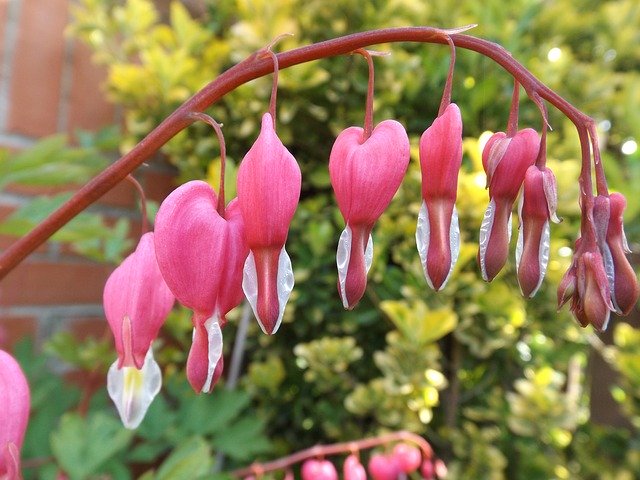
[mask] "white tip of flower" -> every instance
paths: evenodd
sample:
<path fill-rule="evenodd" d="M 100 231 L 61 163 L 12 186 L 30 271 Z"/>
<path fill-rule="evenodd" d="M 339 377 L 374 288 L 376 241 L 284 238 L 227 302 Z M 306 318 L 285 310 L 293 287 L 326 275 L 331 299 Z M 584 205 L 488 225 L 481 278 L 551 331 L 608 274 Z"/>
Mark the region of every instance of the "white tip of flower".
<path fill-rule="evenodd" d="M 116 406 L 122 422 L 127 429 L 135 429 L 140 425 L 151 403 L 160 390 L 162 382 L 161 371 L 153 356 L 152 349 L 149 347 L 142 369 L 138 370 L 134 367 L 124 367 L 119 370 L 117 360 L 110 367 L 107 378 L 107 386 L 109 395 Z"/>
<path fill-rule="evenodd" d="M 223 347 L 223 338 L 218 316 L 214 315 L 207 320 L 204 325 L 207 332 L 208 344 L 208 358 L 207 377 L 202 389 L 202 393 L 209 393 L 212 388 L 212 383 L 216 367 L 222 355 Z"/>
<path fill-rule="evenodd" d="M 481 225 L 479 233 L 479 260 L 482 278 L 486 281 L 488 281 L 488 277 L 485 264 L 486 258 L 486 254 L 491 234 L 491 230 L 493 225 L 496 207 L 495 202 L 492 198 L 485 212 Z"/>
<path fill-rule="evenodd" d="M 430 240 L 430 226 L 428 208 L 424 199 L 419 212 L 416 233 L 416 243 L 418 252 L 420 257 L 424 275 L 429 287 L 436 291 L 442 290 L 446 285 L 453 271 L 459 255 L 460 249 L 460 236 L 458 215 L 455 204 L 453 208 L 449 232 L 449 244 L 451 259 L 448 274 L 439 289 L 434 288 L 433 282 L 428 273 L 427 262 Z"/>
<path fill-rule="evenodd" d="M 284 247 L 280 251 L 278 260 L 277 285 L 277 294 L 279 309 L 279 315 L 274 328 L 271 334 L 275 334 L 278 330 L 283 317 L 285 308 L 295 283 L 291 260 Z M 257 301 L 258 303 L 258 283 L 256 267 L 253 252 L 250 252 L 244 264 L 242 287 L 246 297 L 263 332 L 269 334 L 258 314 Z"/>
<path fill-rule="evenodd" d="M 346 279 L 349 266 L 352 243 L 352 230 L 348 224 L 340 235 L 336 255 L 336 262 L 338 273 L 338 279 L 341 298 L 345 309 L 350 309 L 348 302 L 346 292 Z M 372 236 L 369 235 L 365 251 L 365 263 L 366 273 L 368 273 L 372 265 L 373 255 L 373 243 Z"/>

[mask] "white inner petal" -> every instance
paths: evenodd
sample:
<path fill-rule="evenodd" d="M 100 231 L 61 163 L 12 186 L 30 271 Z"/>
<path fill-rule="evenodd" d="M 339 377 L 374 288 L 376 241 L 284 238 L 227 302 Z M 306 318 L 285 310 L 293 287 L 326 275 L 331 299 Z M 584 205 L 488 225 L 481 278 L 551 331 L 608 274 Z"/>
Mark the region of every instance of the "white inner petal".
<path fill-rule="evenodd" d="M 613 305 L 617 313 L 622 313 L 617 303 L 615 295 L 615 272 L 613 260 L 610 248 L 607 243 L 603 243 L 600 250 L 602 254 L 605 271 L 608 281 L 611 298 Z"/>
<path fill-rule="evenodd" d="M 152 348 L 149 348 L 142 369 L 138 370 L 134 367 L 124 367 L 119 370 L 117 359 L 111 366 L 108 372 L 107 381 L 108 392 L 117 409 L 124 426 L 129 429 L 136 429 L 142 421 L 151 403 L 160 390 L 162 382 L 161 371 L 153 357 Z"/>
<path fill-rule="evenodd" d="M 291 260 L 284 247 L 280 252 L 278 265 L 277 282 L 277 291 L 279 306 L 279 315 L 275 326 L 272 333 L 275 334 L 279 329 L 284 313 L 285 308 L 294 286 L 294 277 Z"/>
<path fill-rule="evenodd" d="M 417 248 L 421 261 L 423 272 L 426 280 L 430 288 L 434 289 L 432 282 L 428 274 L 427 265 L 427 259 L 429 246 L 430 232 L 430 225 L 427 207 L 425 202 L 423 199 L 418 217 L 416 233 L 416 242 Z"/>
<path fill-rule="evenodd" d="M 258 319 L 257 312 L 258 282 L 257 278 L 257 274 L 254 256 L 252 251 L 250 251 L 245 261 L 243 269 L 243 273 L 242 288 L 245 295 L 252 308 L 254 314 Z"/>
<path fill-rule="evenodd" d="M 347 225 L 340 236 L 336 254 L 336 261 L 338 272 L 338 278 L 341 298 L 345 309 L 348 309 L 348 303 L 347 303 L 345 286 L 350 257 L 352 238 L 352 233 L 350 227 Z"/>
<path fill-rule="evenodd" d="M 373 258 L 373 242 L 371 234 L 369 234 L 369 235 L 365 251 L 365 263 L 366 273 L 368 274 L 369 271 L 371 267 Z"/>
<path fill-rule="evenodd" d="M 459 256 L 460 248 L 460 233 L 458 216 L 456 207 L 454 205 L 451 218 L 449 240 L 450 238 L 450 245 L 451 263 L 449 271 L 443 283 L 440 288 L 441 291 L 446 285 L 454 269 L 456 263 Z"/>
<path fill-rule="evenodd" d="M 488 281 L 488 277 L 485 266 L 486 254 L 493 224 L 496 209 L 495 202 L 492 198 L 485 212 L 481 225 L 479 233 L 479 255 L 481 272 L 482 278 L 486 281 Z"/>
<path fill-rule="evenodd" d="M 543 226 L 543 231 L 542 236 L 539 247 L 539 269 L 540 273 L 539 280 L 534 290 L 531 292 L 530 297 L 533 297 L 539 289 L 546 274 L 547 269 L 549 261 L 550 245 L 550 224 L 548 219 Z"/>
<path fill-rule="evenodd" d="M 284 310 L 294 286 L 294 276 L 291 261 L 284 247 L 280 251 L 278 262 L 277 280 L 277 292 L 279 307 L 279 315 L 275 326 L 271 334 L 275 334 L 279 328 L 284 314 Z M 257 313 L 258 284 L 255 260 L 252 252 L 250 252 L 244 264 L 242 288 L 251 306 L 255 316 L 263 332 L 268 333 Z"/>
<path fill-rule="evenodd" d="M 221 328 L 219 322 L 219 315 L 215 314 L 207 320 L 204 325 L 207 332 L 208 346 L 208 358 L 207 377 L 205 383 L 202 388 L 202 393 L 208 393 L 211 391 L 213 378 L 216 367 L 222 355 L 223 347 L 223 340 Z"/>

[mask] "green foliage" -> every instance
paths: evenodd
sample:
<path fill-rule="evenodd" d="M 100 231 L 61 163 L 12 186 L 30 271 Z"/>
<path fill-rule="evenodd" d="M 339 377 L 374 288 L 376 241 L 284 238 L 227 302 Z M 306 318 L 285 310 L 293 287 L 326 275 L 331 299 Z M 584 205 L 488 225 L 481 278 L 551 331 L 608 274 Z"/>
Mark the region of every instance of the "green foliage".
<path fill-rule="evenodd" d="M 253 323 L 246 344 L 246 369 L 240 381 L 244 393 L 217 388 L 211 396 L 193 396 L 181 375 L 190 338 L 188 311 L 176 310 L 169 321 L 158 356 L 167 377 L 166 388 L 129 444 L 111 455 L 109 476 L 125 475 L 115 465 L 142 465 L 143 478 L 198 477 L 213 466 L 213 450 L 224 453 L 235 463 L 252 461 L 257 456 L 282 454 L 320 442 L 359 438 L 382 430 L 404 428 L 426 436 L 448 464 L 451 479 L 632 479 L 639 472 L 640 383 L 639 334 L 623 324 L 616 328 L 615 346 L 590 352 L 590 345 L 599 343 L 590 331 L 581 330 L 565 311 L 556 313 L 555 288 L 568 265 L 578 225 L 579 142 L 571 123 L 554 110 L 550 111 L 549 164 L 558 178 L 560 224 L 552 227 L 551 256 L 546 280 L 534 300 L 524 301 L 519 294 L 512 261 L 491 285 L 481 281 L 475 263 L 477 233 L 487 200 L 480 155 L 485 132 L 505 129 L 512 84 L 510 77 L 485 58 L 459 50 L 452 97 L 463 112 L 465 142 L 457 205 L 462 233 L 461 257 L 445 290 L 436 295 L 426 287 L 413 236 L 421 200 L 417 148 L 419 136 L 436 115 L 449 60 L 447 48 L 432 45 L 402 44 L 375 47 L 393 54 L 376 60 L 376 119 L 395 118 L 406 125 L 412 145 L 412 162 L 401 190 L 374 229 L 375 256 L 365 297 L 354 311 L 343 312 L 336 290 L 335 247 L 343 224 L 332 197 L 326 164 L 333 138 L 346 126 L 362 124 L 367 68 L 358 56 L 341 56 L 281 71 L 277 133 L 300 162 L 304 181 L 301 201 L 286 245 L 293 259 L 296 287 L 278 335 L 266 338 Z M 539 78 L 598 121 L 610 188 L 628 194 L 627 231 L 632 245 L 640 241 L 640 197 L 633 192 L 640 180 L 640 152 L 623 157 L 619 147 L 628 138 L 640 139 L 640 90 L 638 40 L 640 13 L 633 0 L 595 2 L 467 1 L 417 2 L 413 0 L 373 1 L 230 0 L 207 1 L 201 17 L 195 18 L 177 1 L 162 15 L 150 0 L 83 0 L 75 4 L 73 34 L 87 42 L 108 71 L 106 87 L 111 99 L 123 107 L 126 129 L 119 148 L 125 152 L 184 100 L 227 68 L 287 31 L 296 35 L 282 40 L 276 48 L 287 49 L 364 29 L 414 24 L 449 27 L 479 22 L 472 34 L 501 43 Z M 61 414 L 77 402 L 78 392 L 61 394 L 62 386 L 33 369 L 35 412 L 25 446 L 26 458 L 50 455 L 48 427 L 56 439 L 76 425 L 90 426 L 103 421 L 104 403 L 96 401 L 86 419 Z M 230 165 L 238 165 L 257 134 L 261 113 L 266 110 L 272 81 L 266 77 L 237 89 L 208 110 L 225 128 Z M 181 179 L 205 178 L 218 188 L 219 146 L 207 125 L 194 125 L 167 144 L 163 152 L 179 170 Z M 620 381 L 613 392 L 633 428 L 599 427 L 589 423 L 589 354 L 601 354 L 620 372 Z M 54 138 L 18 162 L 12 181 L 41 181 L 50 169 L 41 152 L 73 165 L 75 156 Z M 97 257 L 116 258 L 126 232 L 122 224 L 109 232 L 93 223 L 88 232 L 62 233 Z M 530 101 L 521 101 L 521 126 L 540 127 L 539 113 Z M 70 347 L 64 359 L 85 367 L 101 352 L 96 343 L 87 355 Z M 34 224 L 43 207 L 19 215 Z M 224 339 L 229 346 L 235 334 L 233 315 Z M 228 191 L 232 196 L 235 168 L 227 168 Z M 62 398 L 60 406 L 41 400 L 54 392 Z M 60 355 L 67 340 L 59 338 L 51 343 Z M 561 49 L 557 61 L 548 60 L 551 48 Z M 55 458 L 58 465 L 67 465 L 68 457 Z"/>

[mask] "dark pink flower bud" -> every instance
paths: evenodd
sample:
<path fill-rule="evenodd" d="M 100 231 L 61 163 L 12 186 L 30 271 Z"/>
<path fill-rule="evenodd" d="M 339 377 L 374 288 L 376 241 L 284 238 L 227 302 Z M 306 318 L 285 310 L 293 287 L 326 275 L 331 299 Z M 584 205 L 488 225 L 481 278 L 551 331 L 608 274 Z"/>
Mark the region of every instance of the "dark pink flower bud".
<path fill-rule="evenodd" d="M 393 455 L 401 471 L 405 473 L 411 473 L 415 471 L 420 467 L 422 460 L 422 455 L 420 449 L 414 446 L 403 443 L 399 443 L 394 446 Z"/>
<path fill-rule="evenodd" d="M 487 143 L 483 151 L 483 164 L 487 177 L 490 200 L 481 225 L 479 243 L 478 262 L 480 266 L 482 277 L 485 281 L 491 281 L 499 272 L 507 261 L 511 232 L 511 211 L 525 177 L 527 169 L 535 162 L 539 148 L 539 136 L 533 129 L 528 128 L 518 131 L 512 138 L 501 132 L 494 134 Z"/>
<path fill-rule="evenodd" d="M 248 253 L 248 248 L 244 240 L 244 229 L 238 201 L 232 200 L 227 207 L 224 219 L 217 211 L 217 197 L 214 191 L 206 182 L 192 181 L 183 185 L 170 194 L 161 205 L 156 218 L 156 246 L 158 263 L 167 284 L 180 303 L 195 311 L 192 320 L 194 327 L 193 341 L 187 362 L 187 378 L 196 392 L 208 393 L 213 388 L 215 371 L 222 354 L 222 328 L 226 322 L 225 315 L 242 301 L 242 268 Z"/>
<path fill-rule="evenodd" d="M 370 458 L 368 468 L 370 474 L 374 480 L 396 480 L 402 472 L 398 463 L 394 457 L 381 454 L 373 454 Z"/>
<path fill-rule="evenodd" d="M 433 480 L 435 477 L 435 471 L 434 464 L 432 459 L 425 459 L 422 464 L 420 469 L 422 478 L 425 480 Z"/>
<path fill-rule="evenodd" d="M 602 257 L 598 251 L 586 251 L 581 254 L 577 263 L 577 298 L 574 294 L 574 301 L 572 305 L 572 311 L 583 327 L 585 323 L 592 324 L 597 330 L 602 331 L 606 329 L 610 316 L 610 312 L 614 310 L 610 297 L 609 283 L 606 274 Z"/>
<path fill-rule="evenodd" d="M 597 230 L 600 249 L 603 257 L 606 272 L 609 279 L 612 301 L 617 313 L 623 315 L 627 315 L 635 305 L 640 294 L 637 278 L 634 270 L 627 259 L 625 254 L 630 252 L 624 231 L 623 222 L 623 213 L 626 206 L 626 199 L 621 193 L 613 193 L 608 198 L 608 205 L 604 208 L 599 201 L 594 206 L 594 222 Z M 599 210 L 605 210 L 607 214 L 607 221 L 604 233 L 598 232 L 599 224 L 596 219 Z M 595 199 L 599 200 L 601 196 Z"/>
<path fill-rule="evenodd" d="M 333 463 L 327 460 L 319 460 L 311 459 L 305 461 L 302 466 L 301 472 L 302 480 L 338 480 L 338 475 Z"/>
<path fill-rule="evenodd" d="M 21 478 L 20 459 L 20 451 L 22 447 L 29 416 L 30 404 L 30 391 L 25 375 L 16 360 L 8 353 L 0 350 L 0 406 L 0 464 L 0 479 L 16 480 Z"/>
<path fill-rule="evenodd" d="M 346 224 L 345 230 L 341 234 L 337 251 L 338 283 L 339 291 L 344 307 L 350 309 L 356 305 L 364 293 L 367 282 L 367 273 L 371 265 L 373 254 L 373 244 L 370 233 L 376 221 L 387 207 L 400 185 L 408 167 L 410 146 L 406 132 L 401 124 L 393 120 L 385 120 L 377 125 L 368 139 L 364 140 L 364 129 L 357 127 L 349 127 L 338 136 L 330 154 L 329 171 L 338 206 Z"/>
<path fill-rule="evenodd" d="M 343 474 L 345 480 L 366 480 L 366 472 L 364 467 L 357 456 L 351 453 L 345 460 L 343 467 Z"/>
<path fill-rule="evenodd" d="M 301 188 L 301 171 L 295 159 L 282 143 L 276 134 L 271 115 L 266 112 L 262 118 L 262 124 L 259 136 L 244 158 L 238 170 L 237 186 L 238 200 L 244 222 L 246 239 L 250 252 L 245 263 L 242 287 L 258 321 L 263 331 L 268 334 L 273 334 L 278 330 L 284 314 L 284 309 L 294 285 L 294 278 L 290 259 L 285 249 L 285 245 L 290 224 L 298 204 Z"/>
<path fill-rule="evenodd" d="M 143 235 L 135 251 L 125 259 L 119 267 L 115 269 L 106 282 L 103 295 L 105 314 L 114 336 L 118 359 L 109 369 L 107 380 L 108 391 L 117 408 L 123 423 L 127 428 L 136 428 L 142 420 L 153 399 L 159 391 L 162 383 L 160 369 L 153 357 L 151 345 L 174 303 L 174 296 L 166 284 L 158 266 L 154 244 L 154 234 L 150 232 Z"/>
<path fill-rule="evenodd" d="M 533 164 L 526 172 L 519 208 L 520 225 L 516 253 L 516 260 L 518 279 L 522 294 L 529 298 L 533 297 L 539 288 L 544 278 L 548 266 L 550 245 L 550 228 L 549 221 L 555 218 L 555 208 L 557 204 L 557 194 L 556 181 L 552 171 L 546 167 L 540 168 Z"/>
<path fill-rule="evenodd" d="M 426 279 L 430 287 L 437 291 L 444 288 L 457 260 L 460 247 L 460 234 L 456 206 L 458 175 L 462 159 L 462 122 L 459 109 L 456 104 L 449 104 L 445 110 L 423 134 L 420 140 L 420 160 L 422 176 L 422 196 L 423 200 L 418 219 L 416 241 Z"/>

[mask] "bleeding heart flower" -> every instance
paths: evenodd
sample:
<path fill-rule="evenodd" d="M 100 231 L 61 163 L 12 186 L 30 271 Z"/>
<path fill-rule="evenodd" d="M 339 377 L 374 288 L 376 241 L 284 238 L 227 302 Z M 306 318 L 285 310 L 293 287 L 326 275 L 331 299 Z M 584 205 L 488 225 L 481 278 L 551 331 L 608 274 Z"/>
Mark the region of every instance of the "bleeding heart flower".
<path fill-rule="evenodd" d="M 343 474 L 345 480 L 366 480 L 366 472 L 364 467 L 357 456 L 351 453 L 345 460 L 343 467 Z"/>
<path fill-rule="evenodd" d="M 30 391 L 25 375 L 16 360 L 7 352 L 0 350 L 0 406 L 0 464 L 0 478 L 10 480 L 16 480 L 21 478 L 20 461 L 20 454 L 28 421 L 30 406 Z"/>
<path fill-rule="evenodd" d="M 153 399 L 159 391 L 162 383 L 160 369 L 153 357 L 151 345 L 174 303 L 174 297 L 164 281 L 157 263 L 154 245 L 154 234 L 150 232 L 142 236 L 136 250 L 123 261 L 121 265 L 112 272 L 105 285 L 103 296 L 105 315 L 114 336 L 118 359 L 110 368 L 107 377 L 108 391 L 117 408 L 123 423 L 127 428 L 133 429 L 139 425 Z"/>
<path fill-rule="evenodd" d="M 374 480 L 396 480 L 401 473 L 401 470 L 399 464 L 393 456 L 388 456 L 381 454 L 375 454 L 370 457 L 368 468 L 369 472 Z"/>
<path fill-rule="evenodd" d="M 340 211 L 345 221 L 346 226 L 340 237 L 337 252 L 337 264 L 339 276 L 338 285 L 344 308 L 351 309 L 356 305 L 364 293 L 367 281 L 367 273 L 371 265 L 373 254 L 373 242 L 370 234 L 375 223 L 389 204 L 400 185 L 408 167 L 410 145 L 405 129 L 401 124 L 393 120 L 385 120 L 374 128 L 369 138 L 364 139 L 364 129 L 357 127 L 349 127 L 338 136 L 333 146 L 330 156 L 329 168 L 331 181 Z"/>
<path fill-rule="evenodd" d="M 394 446 L 393 455 L 401 471 L 405 473 L 411 473 L 415 471 L 420 467 L 422 460 L 421 450 L 414 446 L 403 443 L 399 443 Z"/>
<path fill-rule="evenodd" d="M 490 281 L 497 275 L 504 265 L 508 256 L 508 252 L 511 233 L 511 211 L 525 177 L 528 167 L 534 164 L 539 150 L 539 137 L 535 130 L 529 128 L 518 131 L 512 138 L 503 132 L 498 132 L 491 137 L 484 148 L 482 158 L 483 166 L 487 176 L 487 185 L 489 189 L 490 202 L 483 219 L 480 230 L 478 261 L 481 270 L 482 278 L 486 281 Z"/>
<path fill-rule="evenodd" d="M 201 181 L 192 181 L 183 185 L 170 194 L 161 205 L 156 218 L 156 245 L 158 264 L 169 287 L 180 302 L 194 311 L 192 321 L 194 326 L 193 341 L 187 362 L 187 378 L 196 392 L 209 393 L 215 384 L 215 372 L 222 355 L 222 328 L 226 322 L 225 315 L 242 301 L 241 281 L 243 265 L 248 252 L 244 237 L 243 223 L 238 202 L 233 199 L 227 207 L 224 219 L 216 210 L 217 202 L 216 192 L 206 183 Z"/>
<path fill-rule="evenodd" d="M 621 193 L 614 193 L 608 196 L 600 195 L 595 198 L 593 213 L 598 246 L 602 255 L 611 293 L 611 299 L 617 313 L 623 315 L 627 315 L 635 305 L 640 294 L 637 278 L 634 270 L 627 259 L 625 254 L 630 253 L 623 227 L 623 213 L 626 206 L 626 199 Z"/>
<path fill-rule="evenodd" d="M 311 459 L 304 462 L 301 471 L 302 480 L 338 480 L 338 474 L 332 462 L 325 460 L 319 460 Z"/>
<path fill-rule="evenodd" d="M 282 143 L 276 134 L 270 113 L 265 113 L 262 118 L 262 124 L 259 136 L 239 166 L 237 180 L 238 201 L 244 223 L 246 240 L 250 251 L 245 263 L 242 285 L 244 292 L 263 331 L 270 335 L 277 331 L 283 318 L 284 310 L 294 284 L 294 278 L 290 259 L 285 249 L 289 226 L 298 204 L 301 188 L 301 172 L 295 159 Z"/>
<path fill-rule="evenodd" d="M 460 247 L 460 234 L 456 206 L 458 174 L 462 159 L 462 123 L 460 111 L 456 104 L 449 104 L 444 111 L 423 134 L 420 140 L 420 160 L 422 176 L 422 196 L 423 200 L 418 219 L 416 241 L 426 279 L 430 287 L 437 291 L 445 287 L 457 260 Z"/>
<path fill-rule="evenodd" d="M 517 275 L 522 294 L 529 298 L 533 297 L 539 288 L 544 278 L 548 266 L 550 243 L 550 220 L 558 221 L 555 212 L 557 204 L 557 190 L 555 177 L 552 171 L 546 167 L 540 168 L 532 164 L 527 170 L 520 199 L 519 210 L 520 223 L 516 254 Z"/>

